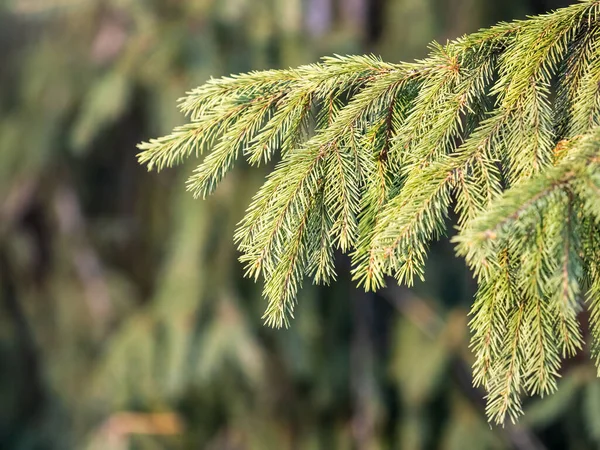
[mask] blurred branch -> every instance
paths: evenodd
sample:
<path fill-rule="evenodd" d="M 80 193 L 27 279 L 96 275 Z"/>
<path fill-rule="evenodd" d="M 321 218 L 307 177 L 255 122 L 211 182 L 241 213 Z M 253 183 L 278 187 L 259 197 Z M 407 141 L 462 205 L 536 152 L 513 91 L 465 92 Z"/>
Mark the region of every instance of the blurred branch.
<path fill-rule="evenodd" d="M 13 224 L 23 217 L 30 205 L 39 181 L 34 177 L 29 177 L 14 183 L 3 202 L 0 205 L 0 237 L 2 237 Z"/>
<path fill-rule="evenodd" d="M 353 295 L 354 299 L 353 306 L 353 320 L 354 324 L 350 350 L 351 366 L 350 381 L 353 403 L 352 432 L 357 450 L 369 450 L 374 448 L 375 426 L 376 419 L 374 383 L 373 374 L 374 359 L 373 355 L 375 351 L 370 331 L 373 320 L 372 302 L 374 294 L 355 290 Z"/>
<path fill-rule="evenodd" d="M 17 383 L 11 384 L 13 389 L 21 389 L 22 394 L 19 400 L 19 405 L 11 418 L 3 417 L 3 421 L 9 420 L 3 424 L 2 428 L 7 427 L 4 432 L 9 431 L 9 436 L 19 432 L 14 426 L 10 426 L 12 418 L 13 424 L 21 422 L 33 424 L 45 405 L 45 395 L 42 388 L 43 384 L 40 363 L 40 358 L 32 327 L 28 320 L 23 305 L 17 295 L 15 283 L 16 278 L 10 264 L 9 259 L 0 247 L 0 298 L 3 302 L 4 309 L 15 328 L 16 340 L 15 351 L 23 363 L 26 388 L 22 388 L 22 384 Z"/>
<path fill-rule="evenodd" d="M 87 238 L 85 221 L 74 189 L 70 184 L 64 183 L 58 187 L 54 196 L 54 208 L 61 233 L 67 237 L 71 246 L 74 268 L 83 285 L 86 300 L 94 321 L 101 327 L 106 324 L 111 312 L 111 300 L 108 285 L 104 276 L 104 272 L 101 261 L 95 250 Z"/>

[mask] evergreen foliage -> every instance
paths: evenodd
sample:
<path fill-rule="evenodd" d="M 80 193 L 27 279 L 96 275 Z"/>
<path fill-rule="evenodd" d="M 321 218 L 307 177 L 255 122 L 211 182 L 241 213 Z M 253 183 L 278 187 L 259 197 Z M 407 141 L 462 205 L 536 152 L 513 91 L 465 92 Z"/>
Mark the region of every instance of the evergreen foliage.
<path fill-rule="evenodd" d="M 428 58 L 412 63 L 388 64 L 373 56 L 334 57 L 295 69 L 257 72 L 211 80 L 182 99 L 179 107 L 191 120 L 167 136 L 140 144 L 139 161 L 157 171 L 211 150 L 188 181 L 188 189 L 201 198 L 212 192 L 242 154 L 252 166 L 269 163 L 279 151 L 281 158 L 253 200 L 235 235 L 249 277 L 265 279 L 264 294 L 269 302 L 263 319 L 273 327 L 287 326 L 293 312 L 296 295 L 306 275 L 323 284 L 335 279 L 333 257 L 335 248 L 351 255 L 355 280 L 368 291 L 384 287 L 386 275 L 409 285 L 422 276 L 429 244 L 447 232 L 449 215 L 454 207 L 458 216 L 457 253 L 465 257 L 480 286 L 473 306 L 471 322 L 475 385 L 487 389 L 487 414 L 494 422 L 515 421 L 522 411 L 520 396 L 555 392 L 562 358 L 575 355 L 584 346 L 578 316 L 585 301 L 589 310 L 593 357 L 600 362 L 600 114 L 600 2 L 587 0 L 542 16 L 498 25 L 441 45 L 433 44 Z"/>

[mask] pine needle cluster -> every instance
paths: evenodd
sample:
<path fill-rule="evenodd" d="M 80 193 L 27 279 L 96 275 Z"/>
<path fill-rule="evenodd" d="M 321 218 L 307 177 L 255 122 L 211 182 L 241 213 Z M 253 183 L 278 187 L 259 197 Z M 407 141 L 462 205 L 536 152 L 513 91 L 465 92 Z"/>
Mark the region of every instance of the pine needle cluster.
<path fill-rule="evenodd" d="M 212 192 L 241 155 L 252 165 L 265 164 L 278 155 L 279 162 L 255 196 L 235 235 L 249 277 L 264 279 L 264 294 L 269 302 L 263 319 L 273 327 L 287 326 L 293 314 L 296 295 L 306 276 L 320 284 L 335 280 L 334 250 L 350 253 L 355 281 L 369 291 L 383 287 L 387 276 L 409 285 L 422 276 L 429 244 L 447 232 L 449 213 L 454 209 L 458 216 L 457 252 L 465 258 L 480 285 L 471 313 L 472 348 L 475 355 L 474 383 L 487 389 L 487 415 L 498 424 L 522 414 L 521 397 L 525 394 L 547 395 L 555 390 L 562 360 L 582 350 L 583 338 L 578 316 L 584 305 L 589 309 L 592 357 L 600 364 L 600 48 L 599 1 L 586 1 L 540 16 L 498 25 L 441 45 L 433 44 L 428 58 L 411 63 L 389 64 L 373 56 L 332 57 L 296 69 L 264 71 L 211 80 L 184 96 L 179 107 L 191 120 L 168 135 L 140 145 L 139 162 L 157 171 L 211 150 L 188 180 L 188 189 L 201 198 Z"/>

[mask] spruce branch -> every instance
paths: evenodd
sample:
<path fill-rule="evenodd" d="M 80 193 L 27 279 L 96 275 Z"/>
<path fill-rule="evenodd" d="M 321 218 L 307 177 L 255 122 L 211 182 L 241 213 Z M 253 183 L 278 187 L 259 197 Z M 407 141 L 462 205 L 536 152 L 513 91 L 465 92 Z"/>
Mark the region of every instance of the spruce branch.
<path fill-rule="evenodd" d="M 195 196 L 210 195 L 242 155 L 252 166 L 279 159 L 250 204 L 234 235 L 248 276 L 264 279 L 264 294 L 269 302 L 263 319 L 269 326 L 287 326 L 293 314 L 297 293 L 307 275 L 319 284 L 335 280 L 334 250 L 351 254 L 353 279 L 368 291 L 383 288 L 389 275 L 409 285 L 423 276 L 429 244 L 447 233 L 447 219 L 454 207 L 458 218 L 456 249 L 472 269 L 479 286 L 471 312 L 474 383 L 487 389 L 487 412 L 490 420 L 503 424 L 506 418 L 515 421 L 522 412 L 522 395 L 546 395 L 556 390 L 562 358 L 574 355 L 584 346 L 578 320 L 585 296 L 590 313 L 593 357 L 600 365 L 600 109 L 600 2 L 588 0 L 543 15 L 499 25 L 441 44 L 432 44 L 429 57 L 412 63 L 389 64 L 373 56 L 337 56 L 294 69 L 262 71 L 211 80 L 186 95 L 178 104 L 190 122 L 175 129 L 172 134 L 140 144 L 139 161 L 150 169 L 168 168 L 190 157 L 209 152 L 187 182 Z"/>

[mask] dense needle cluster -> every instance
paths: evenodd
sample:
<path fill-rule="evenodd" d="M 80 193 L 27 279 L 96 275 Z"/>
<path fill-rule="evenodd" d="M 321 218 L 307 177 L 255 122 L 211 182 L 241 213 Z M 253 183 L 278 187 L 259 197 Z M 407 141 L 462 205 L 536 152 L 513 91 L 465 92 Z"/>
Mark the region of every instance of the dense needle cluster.
<path fill-rule="evenodd" d="M 422 278 L 429 243 L 446 232 L 450 208 L 458 213 L 457 253 L 465 257 L 480 286 L 471 312 L 472 347 L 475 354 L 474 383 L 487 389 L 487 411 L 490 419 L 502 424 L 507 416 L 514 421 L 521 412 L 520 395 L 554 392 L 562 358 L 574 355 L 584 344 L 577 316 L 585 303 L 590 311 L 591 355 L 600 363 L 600 95 L 600 1 L 584 1 L 546 15 L 498 25 L 441 45 L 433 44 L 429 58 L 412 63 L 389 64 L 373 56 L 335 57 L 295 69 L 256 72 L 208 81 L 181 100 L 180 108 L 191 120 L 167 136 L 140 144 L 139 160 L 150 169 L 161 169 L 211 150 L 187 182 L 196 197 L 210 194 L 242 154 L 252 166 L 268 162 L 278 153 L 280 160 L 252 201 L 235 237 L 249 276 L 265 278 L 264 293 L 269 302 L 264 318 L 270 326 L 286 326 L 293 313 L 296 295 L 305 276 L 323 284 L 335 279 L 334 249 L 351 254 L 354 279 L 368 291 L 383 287 L 387 275 L 410 285 L 416 277 Z"/>

